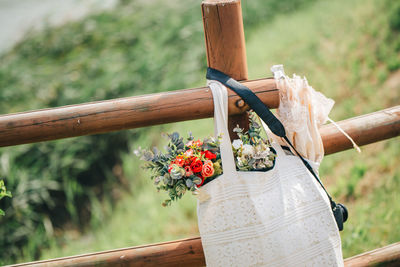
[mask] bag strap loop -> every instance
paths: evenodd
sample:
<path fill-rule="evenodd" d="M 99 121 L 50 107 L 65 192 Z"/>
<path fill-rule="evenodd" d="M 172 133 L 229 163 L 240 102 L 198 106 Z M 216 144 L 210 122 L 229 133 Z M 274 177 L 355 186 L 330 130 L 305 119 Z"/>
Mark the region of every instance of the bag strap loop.
<path fill-rule="evenodd" d="M 218 81 L 212 80 L 214 81 L 208 81 L 208 85 L 212 92 L 214 104 L 214 125 L 215 135 L 217 136 L 221 134 L 220 148 L 222 164 L 225 174 L 230 175 L 236 173 L 235 162 L 231 142 L 229 135 L 228 127 L 228 95 L 226 87 Z"/>
<path fill-rule="evenodd" d="M 209 80 L 216 80 L 220 82 L 226 86 L 231 89 L 243 99 L 258 115 L 268 126 L 272 132 L 276 135 L 280 137 L 284 137 L 286 135 L 284 127 L 282 124 L 272 113 L 264 104 L 251 90 L 245 86 L 241 84 L 229 76 L 215 69 L 209 68 L 207 70 L 206 78 Z"/>

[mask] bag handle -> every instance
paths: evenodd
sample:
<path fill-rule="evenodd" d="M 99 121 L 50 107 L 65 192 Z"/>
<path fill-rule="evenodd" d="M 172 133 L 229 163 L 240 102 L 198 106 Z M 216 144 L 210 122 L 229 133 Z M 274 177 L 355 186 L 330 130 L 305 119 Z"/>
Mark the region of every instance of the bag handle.
<path fill-rule="evenodd" d="M 341 204 L 336 204 L 332 199 L 319 178 L 310 165 L 298 152 L 288 139 L 283 125 L 274 115 L 264 103 L 248 88 L 224 73 L 215 69 L 208 67 L 206 77 L 209 80 L 217 80 L 232 90 L 244 100 L 250 107 L 267 125 L 270 130 L 276 135 L 283 138 L 286 142 L 297 154 L 305 166 L 320 185 L 327 195 L 330 202 L 331 208 L 335 217 L 339 230 L 343 230 L 343 222 L 347 220 L 347 209 Z"/>
<path fill-rule="evenodd" d="M 236 172 L 235 162 L 230 138 L 229 136 L 229 132 L 227 127 L 228 123 L 228 93 L 226 88 L 224 85 L 217 81 L 212 80 L 207 82 L 209 87 L 212 91 L 214 106 L 214 127 L 215 135 L 217 136 L 221 134 L 220 150 L 221 156 L 222 165 L 224 172 L 224 174 L 231 175 Z"/>

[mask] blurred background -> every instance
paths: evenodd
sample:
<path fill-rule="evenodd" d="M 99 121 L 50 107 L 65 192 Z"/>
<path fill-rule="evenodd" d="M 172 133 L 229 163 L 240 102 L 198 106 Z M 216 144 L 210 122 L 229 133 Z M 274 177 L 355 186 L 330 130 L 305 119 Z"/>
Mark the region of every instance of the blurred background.
<path fill-rule="evenodd" d="M 119 0 L 100 1 L 92 0 L 44 1 L 33 0 L 0 0 L 0 114 L 193 87 L 205 85 L 206 58 L 200 4 L 200 0 L 170 1 Z M 0 176 L 14 197 L 2 199 L 0 206 L 7 214 L 0 218 L 0 264 L 31 261 L 170 240 L 198 235 L 195 198 L 189 194 L 170 207 L 163 208 L 160 203 L 167 197 L 157 191 L 132 151 L 138 147 L 164 146 L 159 133 L 177 131 L 183 134 L 191 130 L 195 136 L 204 137 L 213 133 L 212 119 L 200 120 L 34 144 L 0 148 Z M 286 73 L 306 76 L 313 87 L 336 101 L 330 117 L 336 121 L 398 105 L 400 98 L 400 2 L 388 0 L 242 0 L 244 23 L 250 79 L 272 76 L 269 69 L 273 64 L 284 64 Z M 334 197 L 349 206 L 350 218 L 341 234 L 345 257 L 400 241 L 400 150 L 398 137 L 363 147 L 361 155 L 352 150 L 327 156 L 322 163 L 320 175 Z"/>

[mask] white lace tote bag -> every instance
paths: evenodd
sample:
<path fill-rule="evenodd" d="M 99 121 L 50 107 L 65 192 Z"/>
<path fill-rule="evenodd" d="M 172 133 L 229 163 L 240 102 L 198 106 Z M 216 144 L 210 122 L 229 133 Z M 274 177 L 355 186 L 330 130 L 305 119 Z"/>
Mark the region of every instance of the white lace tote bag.
<path fill-rule="evenodd" d="M 198 204 L 198 224 L 207 266 L 343 266 L 343 262 L 339 232 L 326 194 L 298 157 L 285 154 L 281 147 L 274 141 L 273 146 L 277 153 L 277 157 L 274 168 L 266 172 L 248 172 L 236 171 L 232 149 L 227 126 L 227 88 L 217 81 L 209 81 L 209 86 L 212 90 L 214 101 L 214 120 L 216 135 L 221 134 L 221 155 L 224 173 L 214 180 L 200 188 Z"/>

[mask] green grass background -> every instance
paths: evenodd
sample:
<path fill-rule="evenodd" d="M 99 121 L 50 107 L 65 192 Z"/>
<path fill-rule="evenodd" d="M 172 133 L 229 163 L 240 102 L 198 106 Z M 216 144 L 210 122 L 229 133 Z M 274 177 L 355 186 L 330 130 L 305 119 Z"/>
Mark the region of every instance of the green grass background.
<path fill-rule="evenodd" d="M 252 19 L 253 5 L 243 0 L 247 53 L 250 79 L 270 76 L 269 68 L 274 64 L 284 64 L 286 73 L 304 75 L 313 87 L 336 101 L 330 117 L 336 121 L 397 105 L 400 99 L 400 6 L 392 1 L 363 0 L 310 1 L 288 11 L 282 7 L 275 17 L 267 10 L 275 1 L 258 1 L 258 20 Z M 42 73 L 58 73 L 51 82 L 42 83 L 49 87 L 42 93 L 58 92 L 70 102 L 81 98 L 74 89 L 62 87 L 58 79 L 71 79 L 85 85 L 86 99 L 101 99 L 114 97 L 112 84 L 126 87 L 119 95 L 134 95 L 202 85 L 206 82 L 203 77 L 205 61 L 199 2 L 189 1 L 187 6 L 178 8 L 177 2 L 172 1 L 158 6 L 159 10 L 149 14 L 144 6 L 152 4 L 138 2 L 135 23 L 143 24 L 143 30 L 148 31 L 134 38 L 127 34 L 112 41 L 115 33 L 110 34 L 111 45 L 107 51 L 100 46 L 107 34 L 93 34 L 88 42 L 93 42 L 89 47 L 85 44 L 68 52 L 53 50 L 38 41 L 47 38 L 51 41 L 64 42 L 73 32 L 99 25 L 110 25 L 102 30 L 113 32 L 118 24 L 121 36 L 132 24 L 131 17 L 136 15 L 121 8 L 109 12 L 120 12 L 118 23 L 104 23 L 111 18 L 106 13 L 87 19 L 84 23 L 51 31 L 44 37 L 31 37 L 30 46 L 22 44 L 6 57 L 9 72 L 24 65 L 24 53 L 31 55 L 36 47 L 31 43 L 38 42 L 35 58 L 27 58 L 43 70 L 39 74 L 30 69 L 20 84 L 28 89 Z M 195 136 L 203 137 L 213 133 L 211 118 L 197 121 L 177 123 L 129 131 L 134 137 L 129 144 L 130 153 L 122 153 L 121 167 L 129 185 L 127 190 L 120 191 L 118 201 L 114 202 L 93 200 L 92 211 L 97 219 L 88 221 L 88 227 L 81 229 L 71 224 L 55 230 L 53 235 L 46 237 L 46 244 L 37 254 L 34 247 L 37 243 L 31 242 L 21 247 L 21 253 L 17 261 L 51 258 L 170 240 L 198 235 L 195 197 L 188 195 L 167 209 L 160 206 L 165 195 L 156 192 L 147 173 L 140 168 L 142 163 L 130 152 L 136 147 L 163 146 L 159 133 L 175 131 L 183 133 L 191 130 Z M 344 258 L 395 242 L 400 241 L 400 198 L 399 137 L 389 140 L 362 147 L 362 154 L 352 150 L 327 156 L 321 164 L 320 174 L 329 191 L 349 208 L 350 216 L 341 235 Z M 18 101 L 6 103 L 8 112 L 42 107 L 40 101 L 28 103 Z M 137 50 L 130 49 L 128 58 L 135 61 L 128 70 L 122 62 L 127 59 L 122 45 L 119 49 L 121 40 L 132 46 L 139 46 Z M 132 75 L 141 81 L 133 91 L 129 83 L 123 84 L 127 75 Z M 196 42 L 195 49 L 187 49 L 184 44 L 171 40 L 175 36 L 180 36 L 180 42 Z M 146 68 L 148 74 L 161 68 L 162 77 L 138 75 Z M 85 72 L 94 75 L 94 80 L 88 75 L 74 71 L 73 64 L 85 67 Z M 168 19 L 168 30 L 157 24 L 151 23 Z M 99 91 L 99 95 L 93 92 L 106 84 L 108 88 Z M 170 13 L 176 11 L 179 16 L 166 18 Z M 186 18 L 184 14 L 197 14 L 196 18 Z M 154 20 L 147 20 L 146 16 L 160 16 Z M 26 97 L 23 91 L 15 99 Z M 52 106 L 59 104 L 55 96 Z M 55 58 L 47 55 L 56 52 Z M 185 24 L 188 19 L 193 23 Z"/>

